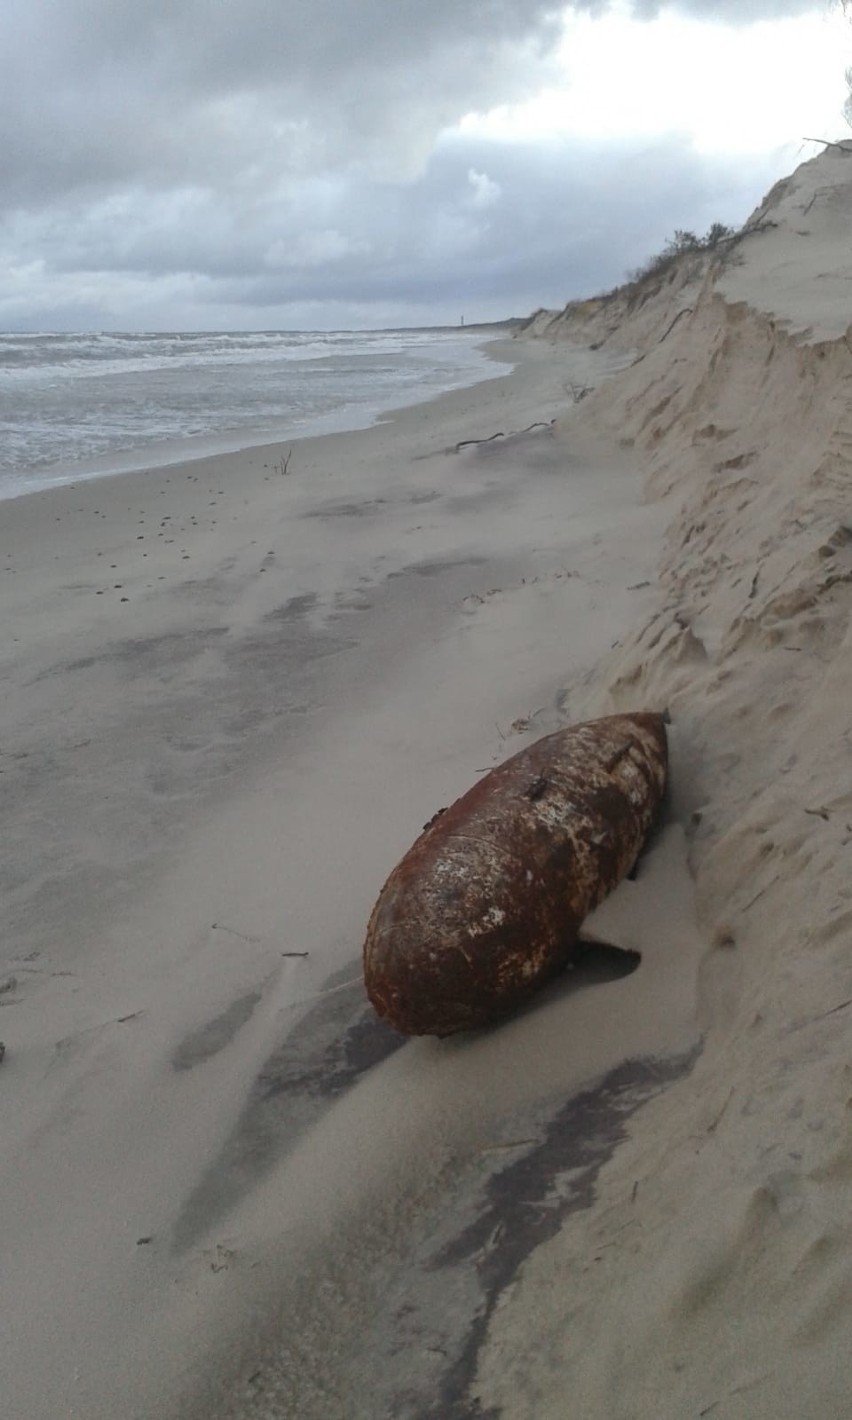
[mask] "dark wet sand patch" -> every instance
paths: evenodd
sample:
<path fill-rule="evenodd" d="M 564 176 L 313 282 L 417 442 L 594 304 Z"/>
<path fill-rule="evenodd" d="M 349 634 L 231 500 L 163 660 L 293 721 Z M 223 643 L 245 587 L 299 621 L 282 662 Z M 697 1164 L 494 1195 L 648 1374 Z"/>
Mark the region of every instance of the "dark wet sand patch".
<path fill-rule="evenodd" d="M 497 1166 L 478 1189 L 470 1220 L 433 1250 L 425 1247 L 405 1289 L 394 1292 L 396 1346 L 404 1343 L 404 1383 L 382 1397 L 383 1411 L 399 1420 L 511 1420 L 502 1410 L 484 1408 L 469 1394 L 491 1319 L 501 1296 L 532 1252 L 557 1234 L 568 1216 L 593 1206 L 597 1175 L 626 1136 L 627 1121 L 643 1104 L 691 1070 L 699 1049 L 672 1058 L 628 1060 L 567 1101 L 538 1130 L 539 1142 L 502 1167 Z M 377 1374 L 382 1372 L 385 1357 L 376 1356 Z M 462 1192 L 470 1198 L 470 1180 Z"/>
<path fill-rule="evenodd" d="M 380 509 L 388 504 L 388 500 L 383 498 L 358 501 L 330 502 L 303 514 L 302 517 L 320 519 L 342 517 L 361 517 L 369 515 Z"/>
<path fill-rule="evenodd" d="M 314 593 L 294 595 L 284 603 L 264 615 L 263 622 L 268 623 L 291 622 L 301 620 L 318 605 L 319 597 Z"/>
<path fill-rule="evenodd" d="M 452 570 L 461 568 L 481 566 L 485 564 L 488 559 L 476 556 L 466 558 L 426 561 L 410 564 L 406 567 L 388 574 L 387 580 L 408 576 L 435 577 Z"/>
<path fill-rule="evenodd" d="M 627 1135 L 628 1119 L 647 1102 L 690 1071 L 699 1054 L 699 1048 L 672 1058 L 628 1060 L 561 1103 L 528 1108 L 503 1121 L 499 1136 L 485 1147 L 473 1150 L 444 1176 L 439 1193 L 416 1221 L 407 1243 L 391 1229 L 389 1258 L 376 1257 L 376 1276 L 352 1285 L 361 1313 L 353 1318 L 344 1281 L 332 1292 L 326 1317 L 312 1312 L 305 1338 L 300 1335 L 301 1310 L 335 1270 L 363 1265 L 363 1257 L 337 1251 L 334 1237 L 323 1238 L 301 1283 L 292 1277 L 284 1278 L 286 1298 L 274 1302 L 273 1335 L 260 1340 L 261 1352 L 246 1357 L 244 1379 L 222 1408 L 211 1397 L 207 1408 L 192 1414 L 260 1420 L 293 1415 L 318 1420 L 513 1420 L 509 1410 L 482 1407 L 472 1392 L 491 1319 L 505 1291 L 531 1254 L 557 1234 L 568 1218 L 594 1205 L 598 1174 Z M 324 1336 L 334 1336 L 328 1369 L 310 1370 Z M 374 1201 L 380 1217 L 364 1220 L 367 1235 L 378 1241 L 383 1229 L 380 1199 Z"/>
<path fill-rule="evenodd" d="M 133 638 L 115 642 L 96 655 L 84 657 L 53 667 L 35 677 L 31 684 L 57 674 L 88 670 L 95 666 L 113 663 L 131 667 L 139 673 L 150 673 L 161 667 L 181 664 L 205 651 L 212 644 L 228 634 L 228 626 L 213 626 L 202 630 L 168 633 L 156 636 Z"/>

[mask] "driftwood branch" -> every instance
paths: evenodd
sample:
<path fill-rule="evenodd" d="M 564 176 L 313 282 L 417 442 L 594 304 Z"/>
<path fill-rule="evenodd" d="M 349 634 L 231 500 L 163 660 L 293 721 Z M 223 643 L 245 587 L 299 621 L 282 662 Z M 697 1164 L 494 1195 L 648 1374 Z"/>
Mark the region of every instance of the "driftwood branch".
<path fill-rule="evenodd" d="M 486 437 L 463 440 L 455 445 L 452 452 L 457 453 L 466 447 L 490 443 L 499 439 L 514 438 L 538 428 L 551 428 L 555 420 L 549 421 L 536 421 L 520 431 L 512 431 L 508 434 L 500 431 Z"/>
<path fill-rule="evenodd" d="M 659 339 L 657 343 L 661 343 L 666 339 L 682 316 L 693 313 L 694 307 L 685 307 L 673 319 L 663 334 Z"/>
<path fill-rule="evenodd" d="M 835 190 L 832 186 L 826 185 L 815 190 L 810 200 L 802 210 L 802 215 L 807 215 L 815 204 L 818 199 L 830 194 Z"/>
<path fill-rule="evenodd" d="M 256 936 L 247 935 L 219 922 L 211 924 L 211 930 L 216 930 L 226 933 L 249 943 L 259 943 L 262 939 Z"/>
<path fill-rule="evenodd" d="M 836 148 L 852 157 L 852 146 L 847 146 L 847 141 L 836 141 L 813 137 L 803 137 L 802 141 L 817 142 L 831 148 Z"/>
<path fill-rule="evenodd" d="M 589 394 L 593 392 L 594 387 L 587 385 L 579 386 L 570 381 L 566 387 L 566 393 L 569 393 L 574 404 L 578 403 Z"/>
<path fill-rule="evenodd" d="M 769 218 L 765 218 L 758 222 L 745 225 L 737 235 L 735 239 L 739 240 L 754 234 L 764 231 L 777 228 L 779 223 Z"/>
<path fill-rule="evenodd" d="M 457 443 L 454 448 L 454 452 L 458 453 L 462 449 L 466 447 L 476 445 L 493 442 L 493 441 L 506 438 L 507 436 L 504 432 L 499 431 L 489 436 L 481 438 L 464 440 Z"/>

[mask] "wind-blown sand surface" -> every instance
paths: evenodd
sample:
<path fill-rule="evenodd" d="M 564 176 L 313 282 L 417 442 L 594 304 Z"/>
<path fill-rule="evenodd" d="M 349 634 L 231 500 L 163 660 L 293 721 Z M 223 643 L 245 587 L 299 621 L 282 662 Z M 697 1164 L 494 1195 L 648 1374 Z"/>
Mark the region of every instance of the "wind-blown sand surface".
<path fill-rule="evenodd" d="M 852 781 L 849 766 L 852 388 L 843 241 L 852 211 L 852 158 L 832 150 L 768 198 L 752 231 L 719 258 L 694 257 L 638 291 L 537 320 L 514 373 L 406 412 L 373 430 L 297 443 L 284 476 L 279 447 L 86 484 L 3 504 L 4 686 L 0 747 L 7 829 L 5 954 L 0 981 L 0 1198 L 3 1408 L 17 1417 L 297 1417 L 301 1420 L 411 1420 L 845 1416 L 849 1411 L 852 1016 Z M 641 965 L 602 946 L 504 1026 L 465 1037 L 404 1043 L 376 1021 L 362 990 L 359 953 L 369 909 L 387 873 L 429 817 L 500 759 L 562 723 L 613 710 L 670 708 L 673 783 L 664 821 L 638 870 L 587 923 L 589 937 L 641 954 Z"/>
<path fill-rule="evenodd" d="M 430 1396 L 462 1351 L 481 1298 L 473 1267 L 459 1261 L 457 1312 L 424 1284 L 423 1318 L 409 1317 L 416 1351 L 393 1358 L 401 1337 L 388 1286 L 403 1286 L 415 1256 L 463 1233 L 487 1179 L 545 1134 L 545 1122 L 576 1086 L 633 1054 L 692 1048 L 690 938 L 644 882 L 628 889 L 623 945 L 649 948 L 634 979 L 590 987 L 620 969 L 604 955 L 502 1030 L 463 1041 L 406 1045 L 376 1022 L 361 985 L 359 952 L 371 904 L 387 872 L 430 815 L 506 754 L 560 723 L 565 667 L 587 674 L 652 598 L 661 516 L 643 504 L 632 461 L 550 428 L 570 385 L 600 378 L 624 357 L 529 350 L 518 372 L 415 409 L 371 431 L 297 443 L 284 476 L 279 449 L 103 480 L 9 502 L 2 507 L 6 627 L 2 759 L 7 835 L 2 1024 L 3 1371 L 6 1406 L 17 1416 L 168 1414 L 176 1393 L 212 1376 L 219 1400 L 202 1391 L 197 1414 L 238 1413 L 274 1393 L 272 1414 L 381 1414 L 398 1388 Z M 689 891 L 676 831 L 661 842 L 650 875 Z M 655 1005 L 653 979 L 673 952 L 683 961 Z M 367 1318 L 376 1334 L 369 1354 L 361 1336 Z M 642 921 L 666 919 L 661 938 Z"/>

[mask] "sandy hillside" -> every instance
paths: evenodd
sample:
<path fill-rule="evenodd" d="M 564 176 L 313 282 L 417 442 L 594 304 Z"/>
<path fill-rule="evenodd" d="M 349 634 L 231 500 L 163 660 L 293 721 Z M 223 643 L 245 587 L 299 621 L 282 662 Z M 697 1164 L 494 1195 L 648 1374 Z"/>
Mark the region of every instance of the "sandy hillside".
<path fill-rule="evenodd" d="M 849 233 L 852 229 L 852 154 L 835 147 L 774 188 L 737 241 L 714 258 L 688 259 L 643 288 L 535 321 L 540 336 L 634 350 L 635 364 L 582 405 L 582 423 L 609 430 L 647 464 L 647 497 L 677 500 L 660 565 L 660 597 L 652 612 L 569 699 L 574 716 L 647 702 L 667 704 L 683 741 L 674 791 L 678 819 L 687 827 L 700 922 L 709 942 L 698 976 L 702 1050 L 690 1074 L 633 1116 L 626 1141 L 600 1173 L 592 1212 L 575 1215 L 529 1259 L 492 1322 L 475 1389 L 485 1413 L 540 1420 L 556 1417 L 840 1418 L 852 1412 L 848 1343 L 852 1322 L 852 891 L 848 869 L 852 842 L 852 379 Z"/>

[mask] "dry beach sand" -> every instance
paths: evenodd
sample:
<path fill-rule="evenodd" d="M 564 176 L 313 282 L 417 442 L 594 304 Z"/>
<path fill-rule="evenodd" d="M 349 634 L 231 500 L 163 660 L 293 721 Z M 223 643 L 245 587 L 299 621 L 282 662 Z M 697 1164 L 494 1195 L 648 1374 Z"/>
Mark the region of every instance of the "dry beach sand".
<path fill-rule="evenodd" d="M 19 1420 L 124 1417 L 298 1417 L 303 1420 L 471 1420 L 842 1417 L 852 1409 L 846 1354 L 852 1307 L 852 1063 L 850 656 L 852 377 L 847 239 L 852 213 L 852 157 L 831 149 L 770 195 L 743 240 L 717 257 L 694 256 L 639 292 L 537 318 L 512 373 L 405 412 L 371 430 L 296 443 L 285 476 L 278 446 L 31 495 L 0 506 L 4 681 L 0 747 L 5 824 L 0 1093 L 0 1359 L 5 1411 Z M 641 954 L 641 963 L 602 946 L 503 1027 L 452 1040 L 403 1042 L 377 1023 L 364 998 L 358 950 L 381 881 L 427 819 L 494 763 L 560 724 L 603 712 L 669 707 L 673 782 L 664 820 L 639 869 L 588 922 L 589 938 Z"/>

